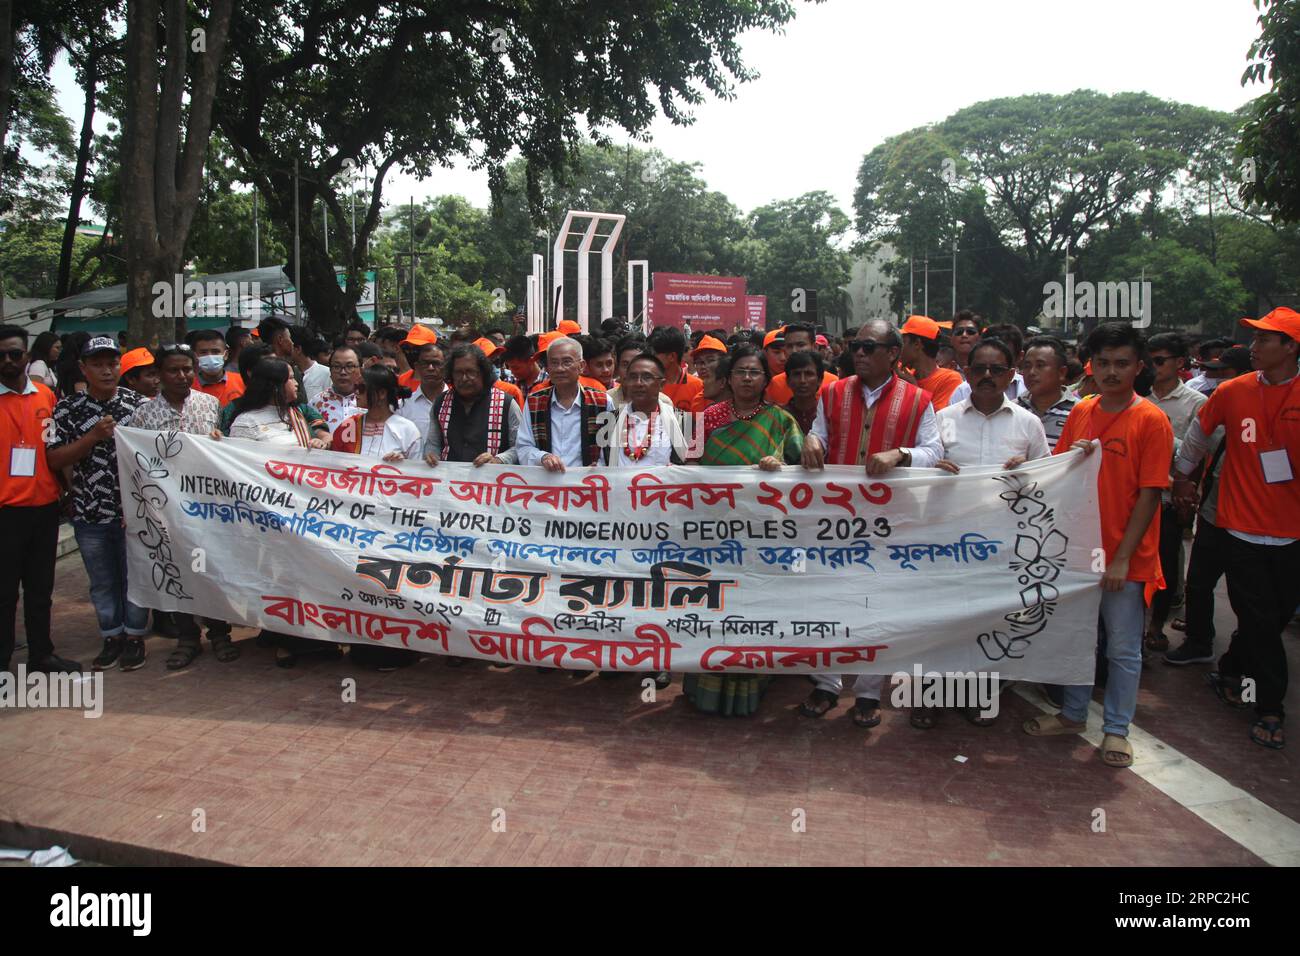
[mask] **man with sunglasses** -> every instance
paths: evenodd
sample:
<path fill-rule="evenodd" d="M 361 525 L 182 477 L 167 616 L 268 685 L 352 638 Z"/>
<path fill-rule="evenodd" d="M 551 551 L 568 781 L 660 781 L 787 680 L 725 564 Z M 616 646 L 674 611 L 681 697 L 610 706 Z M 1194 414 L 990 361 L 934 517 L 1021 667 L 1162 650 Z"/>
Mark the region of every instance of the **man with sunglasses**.
<path fill-rule="evenodd" d="M 1154 380 L 1149 400 L 1167 416 L 1173 430 L 1175 456 L 1190 424 L 1207 400 L 1206 395 L 1188 387 L 1179 375 L 1187 363 L 1188 347 L 1185 337 L 1177 333 L 1164 333 L 1152 337 L 1149 343 L 1149 355 L 1154 372 Z M 1181 589 L 1184 564 L 1183 533 L 1187 523 L 1174 505 L 1170 491 L 1162 492 L 1160 558 L 1167 587 L 1155 595 L 1151 603 L 1150 621 L 1144 640 L 1144 648 L 1162 653 L 1170 648 L 1164 629 L 1175 596 Z"/>
<path fill-rule="evenodd" d="M 80 672 L 82 664 L 56 656 L 50 633 L 50 623 L 58 539 L 60 487 L 54 470 L 50 468 L 42 448 L 56 402 L 51 389 L 32 380 L 26 372 L 30 360 L 27 330 L 17 326 L 0 326 L 0 542 L 0 671 L 9 671 L 16 642 L 16 615 L 21 583 L 29 672 Z"/>
<path fill-rule="evenodd" d="M 950 332 L 953 351 L 960 370 L 964 373 L 969 363 L 974 346 L 980 337 L 982 321 L 981 317 L 969 310 L 960 310 L 954 317 Z"/>
<path fill-rule="evenodd" d="M 822 392 L 814 425 L 805 438 L 802 466 L 816 471 L 828 463 L 865 466 L 868 475 L 880 477 L 896 467 L 934 467 L 944 455 L 939 428 L 928 392 L 897 377 L 896 368 L 902 344 L 897 328 L 878 318 L 863 325 L 849 344 L 855 374 L 834 383 Z M 871 728 L 881 723 L 880 696 L 886 677 L 882 674 L 861 675 L 856 678 L 853 720 L 858 727 Z M 800 708 L 802 715 L 818 719 L 836 706 L 843 686 L 843 675 L 821 674 L 815 676 L 816 689 Z"/>

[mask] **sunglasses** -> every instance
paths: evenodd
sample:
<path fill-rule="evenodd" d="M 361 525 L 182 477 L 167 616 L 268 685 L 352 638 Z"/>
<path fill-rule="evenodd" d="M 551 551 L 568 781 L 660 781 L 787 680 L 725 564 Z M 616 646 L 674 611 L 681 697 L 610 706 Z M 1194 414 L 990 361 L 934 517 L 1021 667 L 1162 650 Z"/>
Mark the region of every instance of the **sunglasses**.
<path fill-rule="evenodd" d="M 1010 371 L 1010 367 L 1006 365 L 986 365 L 982 364 L 969 366 L 969 373 L 977 378 L 987 376 L 985 375 L 996 377 L 1004 374 Z"/>
<path fill-rule="evenodd" d="M 863 352 L 870 356 L 877 348 L 882 346 L 883 343 L 867 340 L 855 340 L 849 343 L 849 348 L 851 352 Z"/>
<path fill-rule="evenodd" d="M 973 327 L 962 327 L 951 330 L 951 334 L 954 336 L 975 336 L 979 335 L 979 330 Z"/>
<path fill-rule="evenodd" d="M 21 362 L 27 353 L 25 349 L 13 349 L 11 350 L 0 351 L 0 357 L 7 359 L 14 362 Z"/>
<path fill-rule="evenodd" d="M 1150 359 L 1152 363 L 1158 366 L 1162 366 L 1167 362 L 1174 360 L 1174 357 L 1170 356 L 1151 356 Z"/>

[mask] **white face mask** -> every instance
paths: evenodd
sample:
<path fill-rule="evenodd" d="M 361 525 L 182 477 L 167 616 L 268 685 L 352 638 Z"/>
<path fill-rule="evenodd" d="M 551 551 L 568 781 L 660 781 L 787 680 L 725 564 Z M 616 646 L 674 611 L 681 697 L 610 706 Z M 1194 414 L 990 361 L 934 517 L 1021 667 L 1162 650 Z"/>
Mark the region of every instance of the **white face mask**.
<path fill-rule="evenodd" d="M 211 375 L 220 372 L 224 367 L 225 362 L 223 356 L 219 355 L 204 355 L 197 358 L 197 367 L 199 371 Z"/>

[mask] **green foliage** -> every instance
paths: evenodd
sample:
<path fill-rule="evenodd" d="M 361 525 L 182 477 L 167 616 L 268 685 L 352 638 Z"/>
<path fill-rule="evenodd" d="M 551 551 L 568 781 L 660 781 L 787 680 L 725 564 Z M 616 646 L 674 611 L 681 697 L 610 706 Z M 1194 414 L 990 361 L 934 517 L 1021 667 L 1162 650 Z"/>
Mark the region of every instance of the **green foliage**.
<path fill-rule="evenodd" d="M 1296 116 L 1300 103 L 1300 0 L 1255 0 L 1262 35 L 1252 44 L 1248 55 L 1251 61 L 1242 78 L 1243 85 L 1271 81 L 1272 88 L 1254 100 L 1249 106 L 1237 153 L 1248 171 L 1241 186 L 1241 196 L 1245 201 L 1262 205 L 1280 222 L 1300 222 L 1300 119 Z"/>

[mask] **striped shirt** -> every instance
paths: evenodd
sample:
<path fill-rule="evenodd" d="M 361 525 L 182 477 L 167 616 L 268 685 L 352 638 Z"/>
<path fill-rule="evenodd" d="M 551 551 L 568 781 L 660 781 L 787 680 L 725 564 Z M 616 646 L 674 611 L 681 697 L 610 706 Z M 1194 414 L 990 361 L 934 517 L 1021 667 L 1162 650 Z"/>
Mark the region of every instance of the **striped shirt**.
<path fill-rule="evenodd" d="M 1049 448 L 1054 448 L 1062 432 L 1067 418 L 1079 399 L 1063 389 L 1061 398 L 1043 413 L 1035 407 L 1031 394 L 1026 392 L 1017 399 L 1017 403 L 1040 419 L 1043 425 Z"/>

